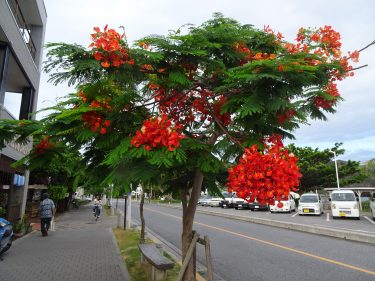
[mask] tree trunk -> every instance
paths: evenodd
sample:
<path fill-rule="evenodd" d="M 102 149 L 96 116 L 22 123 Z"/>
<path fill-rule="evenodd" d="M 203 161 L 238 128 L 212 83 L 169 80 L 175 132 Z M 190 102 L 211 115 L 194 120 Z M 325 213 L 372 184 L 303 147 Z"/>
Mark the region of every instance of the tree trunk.
<path fill-rule="evenodd" d="M 145 243 L 145 222 L 143 209 L 144 203 L 144 192 L 142 192 L 141 196 L 140 207 L 139 205 L 140 211 L 141 227 L 140 243 Z"/>
<path fill-rule="evenodd" d="M 196 169 L 193 185 L 191 190 L 184 190 L 181 196 L 183 208 L 183 215 L 182 248 L 182 258 L 184 262 L 187 252 L 191 242 L 192 238 L 192 230 L 197 204 L 200 194 L 204 176 L 202 172 Z M 183 277 L 184 281 L 196 281 L 195 273 L 195 259 L 194 254 L 190 259 L 189 265 L 188 266 Z"/>

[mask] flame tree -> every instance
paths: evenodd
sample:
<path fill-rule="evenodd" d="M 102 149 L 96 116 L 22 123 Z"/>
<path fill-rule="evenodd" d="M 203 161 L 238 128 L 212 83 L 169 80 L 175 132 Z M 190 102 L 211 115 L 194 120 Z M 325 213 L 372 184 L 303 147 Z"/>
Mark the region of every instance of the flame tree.
<path fill-rule="evenodd" d="M 133 46 L 128 45 L 124 31 L 95 27 L 89 47 L 59 43 L 49 44 L 45 71 L 51 73 L 50 80 L 56 84 L 66 81 L 78 90 L 51 108 L 53 112 L 40 121 L 28 121 L 22 127 L 16 122 L 0 125 L 1 132 L 17 132 L 21 142 L 27 135 L 44 134 L 47 138 L 33 149 L 28 157 L 28 161 L 42 158 L 62 144 L 84 150 L 84 158 L 89 167 L 86 171 L 101 181 L 122 184 L 138 183 L 155 184 L 180 195 L 183 208 L 182 252 L 185 259 L 191 238 L 195 211 L 202 187 L 217 190 L 217 182 L 225 182 L 229 190 L 234 191 L 247 200 L 272 203 L 297 187 L 301 176 L 296 165 L 297 158 L 283 147 L 282 139 L 293 138 L 292 131 L 310 118 L 326 120 L 325 114 L 335 112 L 335 107 L 341 99 L 336 83 L 354 74 L 351 62 L 358 62 L 359 51 L 345 53 L 341 51 L 340 34 L 329 26 L 313 29 L 300 28 L 295 42 L 287 42 L 282 35 L 268 27 L 257 29 L 250 25 L 242 25 L 236 21 L 215 13 L 213 18 L 197 27 L 191 26 L 172 31 L 166 36 L 150 35 L 135 42 Z M 192 260 L 183 280 L 195 280 Z M 37 122 L 39 130 L 31 130 Z"/>

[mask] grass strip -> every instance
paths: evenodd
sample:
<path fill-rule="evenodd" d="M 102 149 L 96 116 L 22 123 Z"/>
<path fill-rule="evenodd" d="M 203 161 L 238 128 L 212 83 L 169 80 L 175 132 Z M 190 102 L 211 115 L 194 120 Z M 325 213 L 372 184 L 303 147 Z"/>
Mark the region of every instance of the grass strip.
<path fill-rule="evenodd" d="M 138 230 L 130 229 L 125 230 L 116 228 L 113 228 L 113 231 L 116 238 L 119 249 L 131 277 L 131 281 L 147 281 L 147 277 L 146 272 L 147 266 L 141 264 L 141 254 L 138 246 L 140 242 L 140 233 Z M 175 264 L 174 268 L 168 271 L 166 281 L 176 281 L 180 268 L 179 264 Z M 147 240 L 146 243 L 154 243 L 150 240 Z M 167 257 L 170 258 L 166 253 L 163 254 Z"/>

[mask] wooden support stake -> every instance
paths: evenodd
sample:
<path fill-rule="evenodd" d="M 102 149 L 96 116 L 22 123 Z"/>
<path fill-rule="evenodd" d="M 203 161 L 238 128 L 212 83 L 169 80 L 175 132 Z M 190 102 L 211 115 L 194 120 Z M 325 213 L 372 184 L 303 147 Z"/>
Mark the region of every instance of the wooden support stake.
<path fill-rule="evenodd" d="M 213 275 L 211 259 L 210 246 L 209 240 L 208 236 L 204 236 L 205 245 L 206 263 L 207 271 L 207 275 L 208 281 L 213 281 Z"/>
<path fill-rule="evenodd" d="M 193 253 L 196 246 L 196 244 L 199 238 L 199 234 L 195 233 L 194 234 L 193 238 L 189 247 L 184 261 L 181 267 L 179 274 L 177 278 L 177 281 L 181 281 L 189 263 Z"/>

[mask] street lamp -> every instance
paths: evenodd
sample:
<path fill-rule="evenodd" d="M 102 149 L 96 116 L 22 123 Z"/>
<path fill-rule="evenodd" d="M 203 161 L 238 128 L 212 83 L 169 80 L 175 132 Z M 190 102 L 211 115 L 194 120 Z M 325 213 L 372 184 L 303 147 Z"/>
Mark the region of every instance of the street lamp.
<path fill-rule="evenodd" d="M 331 154 L 332 152 L 334 156 L 335 167 L 336 173 L 337 187 L 339 191 L 340 189 L 339 179 L 338 172 L 338 168 L 337 164 L 336 155 L 335 151 L 331 151 L 330 149 Z"/>

